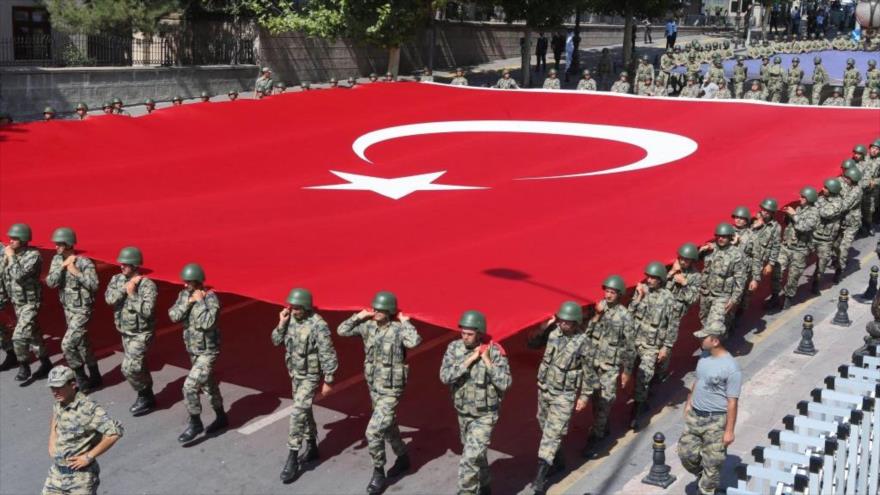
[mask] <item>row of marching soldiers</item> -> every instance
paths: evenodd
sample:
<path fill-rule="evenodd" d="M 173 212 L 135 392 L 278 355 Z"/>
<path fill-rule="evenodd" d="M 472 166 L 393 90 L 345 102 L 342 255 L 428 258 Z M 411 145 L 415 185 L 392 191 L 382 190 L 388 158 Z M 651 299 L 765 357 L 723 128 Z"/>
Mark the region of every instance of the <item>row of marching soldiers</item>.
<path fill-rule="evenodd" d="M 880 167 L 880 138 L 867 149 L 859 144 L 843 166 L 841 176 L 827 179 L 821 191 L 804 186 L 797 204 L 781 208 L 773 198 L 764 199 L 754 219 L 746 206 L 735 208 L 732 223 L 718 224 L 713 242 L 682 245 L 670 268 L 658 261 L 649 263 L 627 306 L 627 283 L 617 274 L 603 280 L 604 298 L 585 312 L 579 303 L 568 301 L 528 336 L 529 347 L 545 349 L 538 371 L 538 420 L 542 433 L 534 492 L 545 493 L 549 476 L 565 467 L 560 448 L 572 414 L 592 404 L 594 423 L 583 455 L 595 458 L 600 440 L 609 434 L 609 415 L 618 390 L 635 380 L 631 428 L 640 429 L 646 416 L 649 389 L 657 369 L 660 380 L 666 375 L 681 320 L 699 298 L 699 313 L 703 328 L 696 337 L 721 339 L 733 330 L 737 310 L 749 305 L 749 297 L 768 276 L 773 290 L 765 307 L 786 309 L 792 302 L 811 251 L 819 257 L 811 288 L 818 294 L 820 278 L 829 264 L 835 264 L 835 282 L 847 266 L 849 247 L 859 229 L 872 233 Z M 423 340 L 409 318 L 399 310 L 396 295 L 385 291 L 377 293 L 371 305 L 342 322 L 337 331 L 340 337 L 360 336 L 365 346 L 364 374 L 374 410 L 365 433 L 374 468 L 366 489 L 370 495 L 383 492 L 387 479 L 407 473 L 411 463 L 395 417 L 410 372 L 405 354 Z M 486 455 L 502 399 L 512 382 L 505 350 L 487 338 L 488 323 L 482 312 L 470 309 L 459 318 L 460 338 L 449 344 L 440 367 L 440 380 L 450 387 L 463 447 L 458 476 L 458 493 L 490 494 L 491 479 Z M 315 311 L 311 291 L 293 288 L 271 334 L 272 343 L 286 347 L 285 360 L 292 383 L 293 409 L 281 482 L 290 483 L 297 479 L 303 464 L 318 460 L 317 428 L 311 411 L 314 397 L 332 392 L 339 363 L 326 321 Z M 183 338 L 193 366 L 182 386 L 189 418 L 178 442 L 189 443 L 204 431 L 215 431 L 228 426 L 222 397 L 212 369 L 220 352 L 219 298 L 206 288 L 204 268 L 192 262 L 180 274 L 185 285 L 169 312 L 170 320 L 184 324 Z M 156 284 L 140 272 L 144 259 L 138 247 L 124 247 L 119 254 L 120 273 L 111 278 L 104 297 L 113 308 L 125 355 L 121 370 L 138 395 L 130 410 L 136 417 L 155 409 L 151 378 L 145 362 L 155 327 Z M 41 361 L 35 377 L 46 377 L 51 366 L 36 319 L 41 299 L 41 254 L 29 245 L 32 230 L 25 224 L 14 224 L 8 231 L 9 240 L 0 263 L 4 301 L 8 295 L 16 314 L 16 328 L 10 340 L 4 328 L 0 342 L 7 353 L 3 369 L 18 367 L 17 381 L 30 379 L 29 350 Z M 61 346 L 80 393 L 100 386 L 101 380 L 86 330 L 99 285 L 93 261 L 75 253 L 76 234 L 67 227 L 57 229 L 51 237 L 57 248 L 45 284 L 58 289 L 68 326 Z M 704 474 L 700 488 L 717 486 L 718 469 L 705 460 L 688 464 Z M 201 422 L 200 393 L 205 393 L 217 417 L 206 429 Z M 386 472 L 386 441 L 397 458 Z M 787 219 L 785 228 L 775 219 L 781 212 Z"/>

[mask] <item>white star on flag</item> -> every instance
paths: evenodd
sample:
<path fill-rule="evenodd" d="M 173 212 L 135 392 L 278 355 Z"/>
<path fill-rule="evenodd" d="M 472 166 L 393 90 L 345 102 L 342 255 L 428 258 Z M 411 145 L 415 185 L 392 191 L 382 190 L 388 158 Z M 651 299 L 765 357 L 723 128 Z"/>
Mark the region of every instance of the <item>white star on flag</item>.
<path fill-rule="evenodd" d="M 395 178 L 385 178 L 361 175 L 330 170 L 331 173 L 344 180 L 349 182 L 345 184 L 341 184 L 305 187 L 305 189 L 350 190 L 371 191 L 386 197 L 397 200 L 417 191 L 473 190 L 482 189 L 489 189 L 485 187 L 442 184 L 432 183 L 447 172 L 443 171 Z"/>

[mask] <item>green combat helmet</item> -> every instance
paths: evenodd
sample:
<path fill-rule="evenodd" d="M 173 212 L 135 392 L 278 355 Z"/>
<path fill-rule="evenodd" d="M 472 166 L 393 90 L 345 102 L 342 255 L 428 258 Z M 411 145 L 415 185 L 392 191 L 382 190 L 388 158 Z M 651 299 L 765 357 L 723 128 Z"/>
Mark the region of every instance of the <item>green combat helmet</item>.
<path fill-rule="evenodd" d="M 726 222 L 722 222 L 717 225 L 715 232 L 715 236 L 731 236 L 735 235 L 735 231 L 732 225 Z"/>
<path fill-rule="evenodd" d="M 624 280 L 621 276 L 614 274 L 607 277 L 603 282 L 602 287 L 615 290 L 619 293 L 623 293 L 625 291 L 626 287 Z"/>
<path fill-rule="evenodd" d="M 130 265 L 138 267 L 143 265 L 143 257 L 139 248 L 133 246 L 129 246 L 121 249 L 117 258 L 117 263 Z"/>
<path fill-rule="evenodd" d="M 567 301 L 562 303 L 555 316 L 559 320 L 563 320 L 573 322 L 580 324 L 583 320 L 583 312 L 582 308 L 578 303 L 571 301 Z"/>
<path fill-rule="evenodd" d="M 311 311 L 313 308 L 312 295 L 309 290 L 301 288 L 295 288 L 290 291 L 286 301 L 292 306 L 300 306 L 307 311 Z"/>
<path fill-rule="evenodd" d="M 375 296 L 372 303 L 372 307 L 374 310 L 386 312 L 390 314 L 396 314 L 398 308 L 396 295 L 388 291 L 380 291 Z"/>
<path fill-rule="evenodd" d="M 678 252 L 678 256 L 685 259 L 694 260 L 699 260 L 699 252 L 697 246 L 693 243 L 685 243 L 679 248 Z"/>
<path fill-rule="evenodd" d="M 63 244 L 72 247 L 76 244 L 76 235 L 74 231 L 70 228 L 66 227 L 61 227 L 54 230 L 51 241 L 56 244 Z"/>
<path fill-rule="evenodd" d="M 851 167 L 844 172 L 844 176 L 851 180 L 854 183 L 858 183 L 862 178 L 862 174 L 860 170 L 856 167 Z"/>
<path fill-rule="evenodd" d="M 664 264 L 657 261 L 653 261 L 646 266 L 644 273 L 648 276 L 657 278 L 661 280 L 665 281 L 668 272 Z"/>
<path fill-rule="evenodd" d="M 739 206 L 734 209 L 731 215 L 734 218 L 751 219 L 751 214 L 749 209 L 745 206 Z"/>
<path fill-rule="evenodd" d="M 44 109 L 43 113 L 44 115 L 47 114 L 54 116 L 56 113 L 53 107 L 49 106 L 46 106 Z"/>
<path fill-rule="evenodd" d="M 78 102 L 75 108 L 76 111 L 80 111 L 80 110 L 84 111 L 88 111 L 88 106 L 83 102 Z"/>
<path fill-rule="evenodd" d="M 180 95 L 176 96 L 172 99 L 172 102 L 182 103 L 183 99 Z"/>
<path fill-rule="evenodd" d="M 486 333 L 486 319 L 484 314 L 479 311 L 473 310 L 468 310 L 463 313 L 459 321 L 459 327 L 464 328 L 471 329 L 479 333 L 484 334 Z"/>
<path fill-rule="evenodd" d="M 777 56 L 773 58 L 773 63 L 779 65 L 777 64 L 781 64 L 781 57 Z"/>
<path fill-rule="evenodd" d="M 122 105 L 123 103 L 123 102 L 120 98 L 116 97 L 115 97 L 113 98 L 112 98 L 111 102 L 114 106 L 118 104 L 118 105 Z"/>
<path fill-rule="evenodd" d="M 195 263 L 189 263 L 183 267 L 182 271 L 180 276 L 183 281 L 188 282 L 194 281 L 200 283 L 204 283 L 205 279 L 205 274 L 203 268 L 199 264 Z"/>
<path fill-rule="evenodd" d="M 846 62 L 848 68 L 853 67 L 855 63 L 855 60 L 852 58 L 848 58 Z"/>
<path fill-rule="evenodd" d="M 356 84 L 356 78 L 354 77 L 349 77 L 347 81 L 350 87 L 354 87 Z"/>
<path fill-rule="evenodd" d="M 309 90 L 311 89 L 311 85 L 309 81 L 305 81 L 301 82 L 301 89 L 304 90 Z"/>
<path fill-rule="evenodd" d="M 105 101 L 102 105 L 102 110 L 112 109 L 113 104 L 109 101 Z"/>
<path fill-rule="evenodd" d="M 18 223 L 11 225 L 6 235 L 11 238 L 15 238 L 23 242 L 29 242 L 32 238 L 32 232 L 30 226 L 26 224 L 22 223 Z"/>
<path fill-rule="evenodd" d="M 211 96 L 210 95 L 208 92 L 204 91 L 203 90 L 200 94 L 200 98 L 203 102 L 205 101 L 209 101 Z"/>
<path fill-rule="evenodd" d="M 805 198 L 808 204 L 814 204 L 818 199 L 818 193 L 815 188 L 809 186 L 805 186 L 800 192 L 801 197 Z"/>
<path fill-rule="evenodd" d="M 813 59 L 814 64 L 816 65 L 821 64 L 822 60 L 820 56 L 815 56 Z"/>
<path fill-rule="evenodd" d="M 796 66 L 799 65 L 800 59 L 799 61 L 799 57 L 793 57 L 792 62 L 792 64 Z"/>
<path fill-rule="evenodd" d="M 867 148 L 863 145 L 859 144 L 854 147 L 852 151 L 855 155 L 856 154 L 862 155 L 863 158 L 866 154 L 867 152 Z"/>
<path fill-rule="evenodd" d="M 238 92 L 237 91 L 233 89 L 233 90 L 228 91 L 227 96 L 238 96 Z"/>
<path fill-rule="evenodd" d="M 153 99 L 149 98 L 148 98 L 144 100 L 144 105 L 147 107 L 151 107 L 149 108 L 155 107 L 155 102 Z"/>
<path fill-rule="evenodd" d="M 856 164 L 855 160 L 851 159 L 845 159 L 841 164 L 841 169 L 846 170 L 856 165 Z"/>
<path fill-rule="evenodd" d="M 835 196 L 840 193 L 842 188 L 840 182 L 835 178 L 829 178 L 824 181 L 824 187 L 831 195 Z"/>
<path fill-rule="evenodd" d="M 771 213 L 776 213 L 778 210 L 778 201 L 773 198 L 766 198 L 761 202 L 760 207 L 765 210 Z"/>

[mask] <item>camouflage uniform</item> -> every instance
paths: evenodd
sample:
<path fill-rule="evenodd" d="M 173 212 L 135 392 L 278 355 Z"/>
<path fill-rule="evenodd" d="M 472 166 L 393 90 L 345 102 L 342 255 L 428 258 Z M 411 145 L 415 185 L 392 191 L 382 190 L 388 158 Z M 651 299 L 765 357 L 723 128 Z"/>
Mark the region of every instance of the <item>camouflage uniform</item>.
<path fill-rule="evenodd" d="M 606 308 L 597 321 L 588 323 L 586 331 L 590 355 L 588 359 L 589 366 L 582 393 L 591 395 L 597 392 L 600 394 L 594 404 L 594 422 L 592 432 L 593 437 L 599 438 L 604 437 L 607 432 L 608 417 L 617 392 L 617 380 L 622 368 L 623 373 L 631 374 L 636 355 L 635 340 L 635 328 L 633 318 L 629 310 L 621 304 L 616 304 L 610 307 L 603 301 Z"/>
<path fill-rule="evenodd" d="M 776 63 L 775 63 L 767 69 L 766 75 L 767 79 L 766 84 L 766 88 L 768 93 L 767 97 L 767 101 L 776 102 L 780 102 L 783 90 L 783 80 L 785 75 L 781 65 Z"/>
<path fill-rule="evenodd" d="M 809 99 L 803 95 L 798 96 L 796 93 L 789 98 L 788 103 L 794 105 L 809 105 L 810 103 Z"/>
<path fill-rule="evenodd" d="M 193 292 L 186 288 L 181 290 L 175 303 L 169 310 L 169 316 L 172 322 L 177 323 L 182 322 L 184 327 L 183 338 L 192 366 L 183 385 L 183 392 L 187 411 L 192 416 L 200 415 L 202 410 L 199 394 L 204 391 L 214 411 L 223 411 L 223 401 L 219 387 L 213 375 L 213 369 L 220 352 L 220 330 L 217 323 L 220 307 L 219 299 L 213 291 L 206 291 L 203 301 L 188 302 Z"/>
<path fill-rule="evenodd" d="M 338 368 L 338 359 L 331 338 L 330 330 L 322 317 L 314 312 L 299 321 L 293 315 L 285 322 L 277 325 L 270 336 L 275 347 L 284 343 L 286 349 L 285 361 L 291 380 L 293 403 L 293 410 L 290 417 L 288 444 L 290 450 L 299 450 L 304 440 L 311 441 L 317 439 L 317 429 L 312 410 L 312 405 L 322 374 L 326 383 L 330 384 L 334 383 L 334 375 Z"/>
<path fill-rule="evenodd" d="M 124 355 L 120 371 L 133 389 L 137 392 L 151 389 L 153 384 L 151 375 L 145 362 L 146 354 L 154 339 L 155 323 L 155 307 L 157 296 L 157 286 L 152 280 L 142 277 L 135 288 L 134 294 L 128 296 L 125 286 L 129 279 L 121 273 L 112 276 L 105 293 L 105 302 L 113 308 L 115 326 L 121 335 Z"/>
<path fill-rule="evenodd" d="M 865 94 L 872 88 L 876 89 L 880 89 L 880 69 L 877 69 L 875 61 L 865 73 L 865 90 L 863 93 L 863 99 Z M 869 61 L 869 65 L 872 61 Z"/>
<path fill-rule="evenodd" d="M 64 256 L 56 254 L 52 259 L 46 281 L 47 287 L 59 289 L 59 296 L 67 324 L 67 329 L 62 341 L 61 346 L 67 364 L 75 370 L 87 365 L 91 368 L 97 364 L 89 340 L 86 327 L 91 317 L 95 298 L 95 294 L 98 288 L 98 280 L 94 263 L 86 257 L 77 256 L 74 265 L 81 272 L 77 275 L 71 274 L 67 268 L 61 268 L 64 261 Z"/>
<path fill-rule="evenodd" d="M 748 100 L 763 101 L 766 99 L 765 94 L 761 89 L 755 90 L 751 89 L 743 95 L 743 100 Z"/>
<path fill-rule="evenodd" d="M 549 77 L 544 80 L 542 89 L 546 89 L 557 90 L 561 89 L 561 85 L 559 79 L 555 77 Z"/>
<path fill-rule="evenodd" d="M 785 81 L 788 86 L 788 97 L 790 102 L 796 96 L 797 89 L 804 77 L 804 70 L 798 66 L 792 65 L 788 70 L 785 77 Z"/>
<path fill-rule="evenodd" d="M 261 92 L 266 94 L 271 93 L 274 86 L 274 82 L 272 78 L 262 75 L 257 78 L 255 85 L 255 90 L 259 93 Z"/>
<path fill-rule="evenodd" d="M 819 224 L 820 220 L 818 208 L 814 205 L 806 204 L 796 209 L 784 231 L 781 248 L 777 262 L 773 267 L 771 282 L 772 294 L 781 294 L 791 300 L 796 294 L 799 280 L 806 268 L 812 242 L 813 232 Z M 787 279 L 783 289 L 782 285 L 783 271 L 788 270 Z"/>
<path fill-rule="evenodd" d="M 745 90 L 744 85 L 748 78 L 748 67 L 739 62 L 733 67 L 733 75 L 732 79 L 733 83 L 733 90 L 735 98 L 742 99 Z"/>
<path fill-rule="evenodd" d="M 671 328 L 674 302 L 671 292 L 661 285 L 658 289 L 654 290 L 647 288 L 644 297 L 640 298 L 636 295 L 628 307 L 633 319 L 635 331 L 635 346 L 639 364 L 635 385 L 634 398 L 636 403 L 647 403 L 649 386 L 653 378 L 659 352 L 663 347 L 670 351 L 675 343 L 676 331 L 674 336 Z"/>
<path fill-rule="evenodd" d="M 819 278 L 825 271 L 832 258 L 834 250 L 834 243 L 840 232 L 840 222 L 843 212 L 843 201 L 840 195 L 833 196 L 820 196 L 816 204 L 819 215 L 819 223 L 813 232 L 812 243 L 817 256 L 817 264 L 814 274 L 813 285 L 818 284 Z"/>
<path fill-rule="evenodd" d="M 720 471 L 726 456 L 726 448 L 722 442 L 727 420 L 726 414 L 720 414 L 703 417 L 699 416 L 691 409 L 685 415 L 685 431 L 679 441 L 678 451 L 683 467 L 690 472 L 698 476 L 698 494 L 714 495 L 715 489 L 720 482 Z"/>
<path fill-rule="evenodd" d="M 14 354 L 11 335 L 9 335 L 9 330 L 4 322 L 0 321 L 0 348 L 10 354 Z M 6 290 L 6 285 L 3 279 L 2 269 L 5 257 L 0 256 L 0 311 L 3 311 L 9 301 L 9 297 Z M 5 245 L 0 242 L 0 254 L 5 249 Z"/>
<path fill-rule="evenodd" d="M 845 106 L 850 106 L 852 102 L 855 90 L 861 81 L 861 74 L 854 66 L 850 66 L 845 70 L 843 80 Z"/>
<path fill-rule="evenodd" d="M 19 363 L 28 363 L 28 351 L 33 351 L 38 358 L 46 358 L 48 354 L 44 344 L 42 334 L 37 321 L 37 317 L 41 303 L 41 288 L 39 277 L 41 273 L 42 259 L 37 249 L 30 247 L 25 247 L 14 254 L 11 261 L 7 263 L 6 256 L 0 257 L 0 271 L 5 289 L 12 303 L 16 317 L 16 324 L 12 339 L 14 351 Z"/>
<path fill-rule="evenodd" d="M 777 264 L 780 250 L 782 229 L 779 223 L 772 218 L 761 226 L 752 228 L 752 232 L 750 264 L 750 272 L 745 282 L 746 288 L 752 280 L 760 285 L 763 275 L 763 269 L 768 266 L 772 267 Z M 741 308 L 745 309 L 749 306 L 751 295 L 751 291 L 745 290 L 741 304 Z"/>
<path fill-rule="evenodd" d="M 699 98 L 699 94 L 701 90 L 697 84 L 693 84 L 689 83 L 683 87 L 679 95 L 680 97 L 695 98 Z"/>
<path fill-rule="evenodd" d="M 860 164 L 860 169 L 863 173 L 863 177 L 860 183 L 864 190 L 862 204 L 862 224 L 866 229 L 870 229 L 873 223 L 876 208 L 880 194 L 880 155 L 872 159 L 869 154 Z M 875 99 L 878 103 L 877 107 L 880 108 L 880 99 Z"/>
<path fill-rule="evenodd" d="M 880 108 L 880 98 L 877 94 L 872 92 L 871 94 L 870 92 L 868 97 L 863 95 L 862 102 L 862 108 Z"/>
<path fill-rule="evenodd" d="M 374 468 L 383 468 L 386 462 L 385 442 L 388 442 L 397 457 L 405 456 L 408 450 L 401 437 L 399 428 L 396 421 L 396 408 L 406 385 L 409 369 L 406 359 L 406 349 L 414 348 L 421 343 L 422 339 L 410 322 L 391 321 L 380 327 L 373 319 L 362 320 L 355 314 L 343 322 L 338 328 L 338 334 L 343 337 L 359 335 L 363 340 L 365 348 L 364 375 L 369 389 L 373 412 L 365 433 Z"/>
<path fill-rule="evenodd" d="M 673 345 L 677 342 L 681 321 L 690 308 L 695 304 L 700 294 L 700 288 L 702 279 L 702 275 L 693 265 L 697 262 L 693 262 L 691 268 L 686 270 L 682 269 L 681 274 L 686 278 L 686 285 L 680 285 L 674 280 L 675 272 L 669 272 L 665 287 L 669 290 L 672 296 L 673 302 L 670 314 L 667 336 L 665 340 Z M 660 370 L 661 376 L 667 374 L 671 360 L 671 355 L 661 363 Z"/>
<path fill-rule="evenodd" d="M 713 82 L 719 85 L 722 82 L 726 82 L 724 70 L 721 64 L 720 60 L 717 60 L 709 69 L 706 77 L 706 81 Z"/>
<path fill-rule="evenodd" d="M 597 85 L 595 80 L 591 78 L 587 79 L 588 78 L 584 78 L 579 81 L 577 86 L 577 90 L 582 91 L 597 91 Z"/>
<path fill-rule="evenodd" d="M 822 106 L 847 106 L 846 100 L 840 96 L 829 96 L 822 104 Z"/>
<path fill-rule="evenodd" d="M 440 371 L 440 380 L 451 388 L 452 400 L 458 416 L 462 455 L 459 466 L 457 494 L 462 495 L 475 495 L 490 486 L 491 478 L 487 457 L 487 452 L 493 430 L 498 418 L 498 409 L 505 393 L 513 383 L 508 362 L 504 350 L 496 343 L 487 344 L 491 367 L 487 367 L 481 358 L 468 367 L 463 367 L 463 362 L 473 353 L 474 349 L 468 349 L 462 340 L 458 339 L 449 344 L 444 355 Z"/>
<path fill-rule="evenodd" d="M 86 467 L 80 470 L 74 470 L 66 465 L 68 458 L 85 454 L 101 441 L 103 436 L 122 436 L 124 432 L 122 425 L 109 417 L 105 410 L 81 392 L 77 392 L 73 399 L 66 406 L 56 402 L 53 407 L 53 415 L 56 437 L 54 445 L 54 463 L 50 468 L 42 491 L 42 495 L 81 494 L 96 494 L 100 482 L 99 477 L 100 469 L 97 461 L 93 461 Z"/>
<path fill-rule="evenodd" d="M 630 84 L 626 81 L 617 80 L 619 81 L 615 81 L 611 87 L 610 91 L 614 93 L 620 93 L 624 94 L 629 93 L 630 89 Z"/>
<path fill-rule="evenodd" d="M 705 257 L 701 288 L 700 317 L 703 326 L 707 326 L 714 322 L 722 322 L 729 331 L 735 309 L 725 313 L 725 305 L 732 301 L 735 305 L 740 299 L 745 289 L 746 279 L 748 275 L 747 257 L 739 247 L 731 245 L 722 248 L 716 245 L 713 250 Z"/>
<path fill-rule="evenodd" d="M 821 93 L 825 86 L 829 80 L 829 76 L 823 65 L 821 63 L 814 64 L 812 79 L 813 84 L 812 89 L 812 96 L 811 100 L 814 105 L 819 105 L 821 101 Z"/>
<path fill-rule="evenodd" d="M 452 85 L 467 86 L 468 86 L 468 81 L 466 77 L 462 76 L 458 76 L 454 78 L 453 78 L 450 84 Z"/>
<path fill-rule="evenodd" d="M 519 89 L 518 85 L 515 80 L 511 77 L 507 78 L 501 77 L 496 83 L 494 87 L 498 89 Z"/>
<path fill-rule="evenodd" d="M 863 192 L 862 188 L 857 184 L 850 186 L 843 179 L 841 181 L 843 188 L 841 195 L 842 199 L 842 212 L 840 231 L 839 235 L 835 243 L 835 253 L 837 257 L 837 268 L 842 271 L 846 270 L 847 265 L 849 258 L 849 250 L 861 225 L 861 207 Z"/>
<path fill-rule="evenodd" d="M 636 82 L 635 83 L 634 92 L 637 94 L 641 94 L 640 92 L 644 84 L 645 78 L 649 77 L 653 78 L 654 69 L 652 65 L 648 64 L 646 60 L 642 59 L 639 64 L 636 70 L 635 77 Z"/>

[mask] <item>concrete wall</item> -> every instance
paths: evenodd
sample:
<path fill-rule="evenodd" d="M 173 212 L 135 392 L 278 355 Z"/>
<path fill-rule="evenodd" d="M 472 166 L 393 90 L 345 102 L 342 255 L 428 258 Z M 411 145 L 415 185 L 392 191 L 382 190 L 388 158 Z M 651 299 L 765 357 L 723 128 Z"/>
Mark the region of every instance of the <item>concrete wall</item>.
<path fill-rule="evenodd" d="M 54 68 L 22 67 L 0 68 L 0 113 L 9 112 L 17 121 L 38 117 L 46 105 L 52 106 L 60 113 L 71 112 L 78 102 L 85 102 L 91 109 L 99 108 L 103 102 L 118 96 L 127 104 L 141 104 L 145 98 L 152 98 L 157 101 L 168 101 L 176 95 L 187 97 L 198 96 L 201 91 L 207 91 L 213 95 L 224 94 L 232 89 L 239 91 L 252 90 L 259 69 L 253 65 L 231 66 L 153 67 Z"/>

